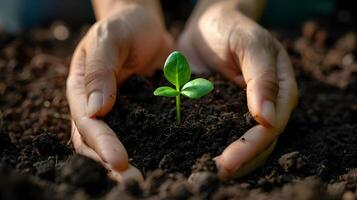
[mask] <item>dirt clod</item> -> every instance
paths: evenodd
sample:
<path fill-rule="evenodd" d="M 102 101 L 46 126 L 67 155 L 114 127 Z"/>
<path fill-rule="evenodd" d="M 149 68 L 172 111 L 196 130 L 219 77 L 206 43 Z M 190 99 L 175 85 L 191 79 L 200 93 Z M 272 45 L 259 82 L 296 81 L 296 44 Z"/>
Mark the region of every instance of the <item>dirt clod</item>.
<path fill-rule="evenodd" d="M 84 190 L 91 195 L 101 195 L 113 186 L 114 182 L 109 180 L 106 169 L 99 163 L 88 158 L 83 156 L 75 156 L 71 157 L 67 164 L 62 168 L 61 173 L 59 178 L 61 182 L 67 183 L 67 184 L 76 188 L 80 188 Z"/>
<path fill-rule="evenodd" d="M 291 171 L 290 172 L 294 170 L 299 170 L 303 168 L 306 165 L 307 159 L 306 157 L 302 155 L 298 152 L 290 152 L 292 153 L 288 153 L 281 156 L 278 161 L 280 165 L 286 173 L 287 172 Z"/>

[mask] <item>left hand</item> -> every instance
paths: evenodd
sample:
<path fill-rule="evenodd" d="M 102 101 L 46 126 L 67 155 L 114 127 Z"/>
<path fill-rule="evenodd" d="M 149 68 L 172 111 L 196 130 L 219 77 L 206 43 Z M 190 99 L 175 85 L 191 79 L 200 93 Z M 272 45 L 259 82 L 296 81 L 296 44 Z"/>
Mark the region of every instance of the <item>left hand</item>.
<path fill-rule="evenodd" d="M 139 1 L 130 0 L 121 1 L 116 4 L 111 4 L 110 10 L 105 13 L 89 30 L 78 45 L 73 56 L 67 81 L 67 94 L 72 120 L 72 138 L 74 148 L 77 152 L 100 162 L 110 171 L 110 176 L 119 181 L 129 178 L 142 180 L 142 176 L 138 169 L 129 164 L 128 155 L 124 146 L 114 132 L 102 119 L 112 108 L 115 102 L 117 89 L 131 74 L 148 74 L 155 70 L 157 66 L 161 66 L 167 56 L 173 49 L 173 43 L 158 15 L 143 4 L 155 1 Z"/>
<path fill-rule="evenodd" d="M 201 9 L 201 13 L 196 14 L 189 22 L 179 40 L 178 47 L 191 62 L 192 66 L 202 72 L 206 66 L 219 72 L 242 88 L 246 88 L 248 107 L 250 112 L 259 124 L 249 130 L 239 139 L 228 146 L 221 155 L 215 159 L 219 170 L 219 176 L 224 178 L 243 175 L 247 172 L 252 170 L 265 162 L 266 158 L 272 150 L 279 135 L 284 129 L 297 102 L 297 86 L 291 62 L 286 51 L 278 41 L 266 30 L 242 13 L 238 11 L 237 6 L 232 5 L 229 1 L 220 1 L 213 4 L 206 9 Z"/>

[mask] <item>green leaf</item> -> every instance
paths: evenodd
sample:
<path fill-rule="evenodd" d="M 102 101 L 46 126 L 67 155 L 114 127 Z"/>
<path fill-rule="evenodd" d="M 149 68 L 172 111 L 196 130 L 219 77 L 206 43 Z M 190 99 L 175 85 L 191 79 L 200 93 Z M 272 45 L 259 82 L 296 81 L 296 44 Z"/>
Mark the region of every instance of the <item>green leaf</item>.
<path fill-rule="evenodd" d="M 201 97 L 206 95 L 213 90 L 214 87 L 212 83 L 208 80 L 201 78 L 197 78 L 185 84 L 182 88 L 181 94 L 189 98 L 196 99 L 201 98 Z"/>
<path fill-rule="evenodd" d="M 164 75 L 169 82 L 178 87 L 182 86 L 190 80 L 191 74 L 190 68 L 188 63 L 185 57 L 180 52 L 176 51 L 173 51 L 168 57 L 165 63 L 164 68 Z"/>
<path fill-rule="evenodd" d="M 172 88 L 167 86 L 162 86 L 164 87 L 160 87 L 155 90 L 154 93 L 155 96 L 161 96 L 170 97 L 174 97 L 180 94 L 179 92 Z"/>

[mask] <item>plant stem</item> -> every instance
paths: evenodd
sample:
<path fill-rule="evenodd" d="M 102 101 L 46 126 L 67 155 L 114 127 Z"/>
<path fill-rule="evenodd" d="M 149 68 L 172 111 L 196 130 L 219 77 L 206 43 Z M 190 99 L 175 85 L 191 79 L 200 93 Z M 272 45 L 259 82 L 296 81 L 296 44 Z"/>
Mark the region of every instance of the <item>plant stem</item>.
<path fill-rule="evenodd" d="M 177 95 L 176 98 L 176 115 L 178 124 L 182 123 L 181 122 L 181 118 L 180 107 L 180 95 Z M 179 87 L 177 83 L 176 88 L 176 89 L 179 93 L 180 91 L 180 85 Z"/>
<path fill-rule="evenodd" d="M 176 111 L 177 117 L 176 115 L 177 119 L 178 124 L 182 123 L 181 122 L 180 106 L 180 95 L 179 95 L 177 96 L 176 97 Z"/>

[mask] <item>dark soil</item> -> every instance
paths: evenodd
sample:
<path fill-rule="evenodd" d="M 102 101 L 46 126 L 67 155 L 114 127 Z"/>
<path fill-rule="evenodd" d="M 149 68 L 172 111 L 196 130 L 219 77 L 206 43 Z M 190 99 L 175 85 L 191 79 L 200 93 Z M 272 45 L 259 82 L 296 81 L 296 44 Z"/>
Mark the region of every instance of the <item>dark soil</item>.
<path fill-rule="evenodd" d="M 357 47 L 357 34 L 353 32 L 337 33 L 310 23 L 304 26 L 303 34 L 288 37 L 282 32 L 276 33 L 290 53 L 296 72 L 299 88 L 299 103 L 286 129 L 279 139 L 277 146 L 265 165 L 250 175 L 241 179 L 224 182 L 218 180 L 212 158 L 255 123 L 247 112 L 244 91 L 240 90 L 217 75 L 212 75 L 208 78 L 215 83 L 215 91 L 200 100 L 183 99 L 182 108 L 183 121 L 179 126 L 175 122 L 174 99 L 151 96 L 154 88 L 165 83 L 161 74 L 149 78 L 133 77 L 121 87 L 117 103 L 112 113 L 106 119 L 116 131 L 128 150 L 130 161 L 144 172 L 146 179 L 143 185 L 131 180 L 118 184 L 107 178 L 105 169 L 98 163 L 82 156 L 73 155 L 73 148 L 69 145 L 70 137 L 70 117 L 65 95 L 65 84 L 70 58 L 75 42 L 81 36 L 72 33 L 71 37 L 63 41 L 57 40 L 52 33 L 52 29 L 35 29 L 22 36 L 12 37 L 0 32 L 0 199 L 189 199 L 357 199 Z"/>
<path fill-rule="evenodd" d="M 170 83 L 164 80 L 162 72 L 158 72 L 156 75 L 149 79 L 138 76 L 129 79 L 121 88 L 118 92 L 117 102 L 112 112 L 107 115 L 106 120 L 110 127 L 117 133 L 119 138 L 127 148 L 129 154 L 132 159 L 132 163 L 145 173 L 158 168 L 168 172 L 180 172 L 186 175 L 191 174 L 191 168 L 197 158 L 201 157 L 204 153 L 209 153 L 215 156 L 222 152 L 226 146 L 236 140 L 250 128 L 255 124 L 247 109 L 245 92 L 237 87 L 232 83 L 226 81 L 218 76 L 208 78 L 215 84 L 215 89 L 208 95 L 198 100 L 192 100 L 181 97 L 182 122 L 179 125 L 176 121 L 175 98 L 155 97 L 152 92 L 159 86 L 166 85 Z"/>

